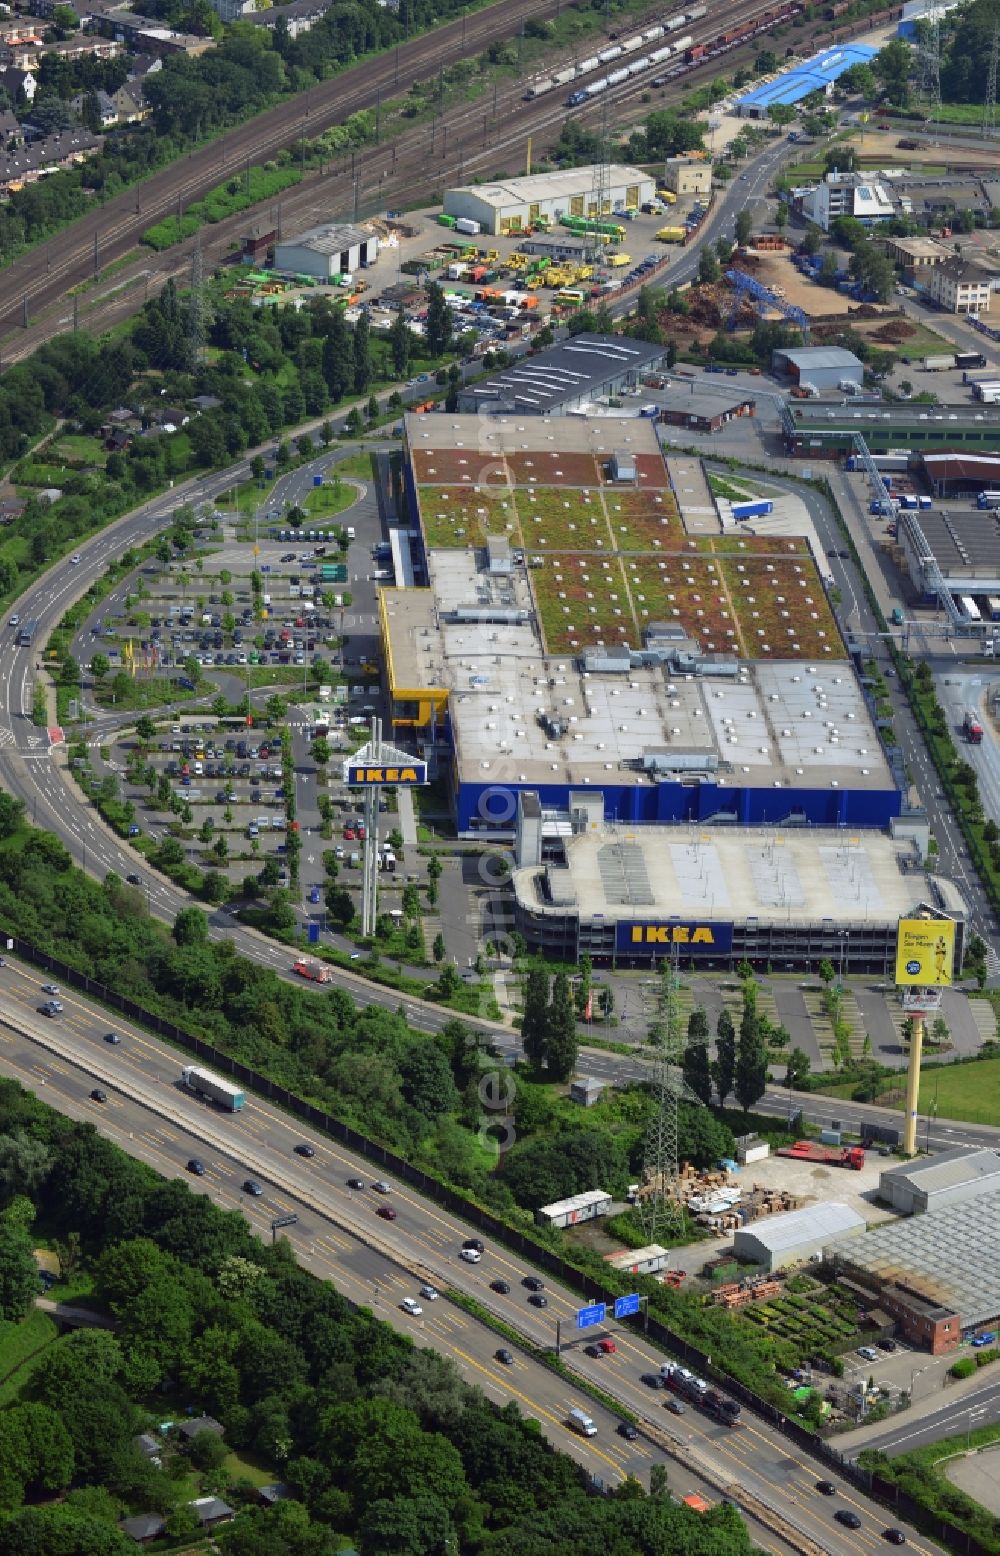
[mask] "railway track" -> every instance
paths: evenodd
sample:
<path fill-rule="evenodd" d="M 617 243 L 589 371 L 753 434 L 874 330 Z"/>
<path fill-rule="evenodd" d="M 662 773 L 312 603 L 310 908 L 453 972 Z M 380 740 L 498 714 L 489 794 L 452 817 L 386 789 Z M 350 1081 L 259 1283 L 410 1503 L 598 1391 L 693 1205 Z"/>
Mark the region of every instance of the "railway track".
<path fill-rule="evenodd" d="M 134 189 L 123 193 L 31 250 L 0 272 L 0 330 L 18 324 L 93 274 L 96 269 L 125 255 L 149 225 L 184 208 L 247 164 L 260 162 L 304 136 L 313 137 L 359 110 L 373 107 L 378 95 L 389 96 L 416 79 L 424 79 L 494 42 L 515 35 L 523 21 L 557 12 L 562 0 L 501 0 L 482 11 L 440 26 L 431 33 L 359 65 L 260 115 L 156 173 Z"/>
<path fill-rule="evenodd" d="M 358 180 L 359 217 L 395 204 L 412 205 L 415 197 L 429 200 L 446 183 L 488 173 L 523 156 L 529 135 L 536 138 L 561 125 L 570 112 L 584 122 L 600 120 L 606 100 L 618 107 L 649 89 L 644 76 L 624 82 L 596 101 L 568 111 L 560 95 L 526 100 L 523 82 L 513 83 L 497 92 L 495 113 L 480 100 L 454 106 L 434 126 L 422 125 L 384 146 L 365 148 L 353 158 L 353 174 Z M 147 295 L 155 295 L 169 279 L 185 277 L 197 239 L 192 239 L 163 254 L 144 256 L 108 283 L 104 296 L 80 308 L 79 324 L 97 335 L 139 310 Z M 321 175 L 315 174 L 280 197 L 283 224 L 291 217 L 304 226 L 354 206 L 352 158 Z M 43 319 L 0 340 L 4 367 L 24 359 L 44 341 L 72 325 L 64 288 Z M 254 213 L 246 211 L 201 231 L 202 257 L 210 266 L 224 259 Z M 670 85 L 685 86 L 718 73 L 717 55 L 692 63 L 670 80 Z M 758 1 L 728 13 L 727 24 L 752 25 L 755 19 L 773 13 L 773 7 Z M 720 23 L 707 16 L 698 36 L 710 37 Z M 748 48 L 754 40 L 750 33 L 740 42 Z M 141 228 L 152 218 L 146 213 Z"/>

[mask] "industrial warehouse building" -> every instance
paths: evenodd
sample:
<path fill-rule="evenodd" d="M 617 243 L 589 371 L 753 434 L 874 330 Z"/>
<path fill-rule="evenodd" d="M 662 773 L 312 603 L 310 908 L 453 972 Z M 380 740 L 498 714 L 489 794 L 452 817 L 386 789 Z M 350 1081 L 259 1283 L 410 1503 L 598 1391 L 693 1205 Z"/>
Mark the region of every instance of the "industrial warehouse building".
<path fill-rule="evenodd" d="M 959 1332 L 969 1337 L 984 1326 L 994 1327 L 1000 1316 L 1000 1241 L 996 1238 L 1000 1219 L 1000 1191 L 995 1189 L 905 1219 L 880 1225 L 845 1246 L 838 1241 L 827 1252 L 837 1267 L 867 1282 L 877 1292 L 879 1305 L 894 1313 L 893 1300 L 899 1291 L 923 1304 L 925 1319 L 932 1320 L 938 1349 L 951 1349 L 958 1343 Z"/>
<path fill-rule="evenodd" d="M 313 227 L 289 240 L 275 244 L 275 270 L 287 274 L 311 276 L 325 282 L 343 274 L 351 274 L 359 268 L 374 261 L 378 252 L 378 239 L 374 234 L 364 229 L 346 225 L 324 224 Z"/>
<path fill-rule="evenodd" d="M 584 333 L 571 337 L 459 392 L 458 410 L 470 414 L 560 415 L 637 388 L 642 375 L 666 365 L 665 347 L 621 336 Z"/>
<path fill-rule="evenodd" d="M 909 1214 L 922 1213 L 976 1197 L 987 1188 L 1000 1188 L 1000 1154 L 990 1150 L 969 1151 L 959 1148 L 889 1168 L 880 1175 L 879 1197 L 898 1211 Z"/>
<path fill-rule="evenodd" d="M 864 1218 L 845 1203 L 821 1202 L 799 1210 L 782 1213 L 756 1221 L 734 1233 L 734 1253 L 737 1259 L 755 1263 L 768 1272 L 807 1262 L 815 1256 L 822 1256 L 824 1250 L 833 1240 L 852 1239 L 852 1244 L 865 1229 Z"/>
<path fill-rule="evenodd" d="M 817 92 L 829 95 L 839 77 L 853 65 L 870 63 L 878 50 L 858 44 L 847 44 L 824 51 L 792 69 L 784 72 L 740 99 L 737 104 L 737 113 L 747 117 L 767 119 L 772 107 L 777 105 L 792 106 Z"/>
<path fill-rule="evenodd" d="M 696 380 L 690 385 L 675 384 L 659 396 L 660 420 L 665 424 L 684 427 L 701 432 L 716 432 L 733 419 L 756 415 L 756 402 L 750 395 L 737 391 L 706 389 Z"/>
<path fill-rule="evenodd" d="M 574 813 L 596 828 L 607 824 L 886 828 L 902 813 L 902 791 L 882 747 L 806 541 L 742 534 L 722 555 L 710 539 L 687 535 L 652 421 L 646 418 L 444 415 L 406 417 L 404 473 L 409 509 L 418 519 L 428 587 L 379 590 L 380 625 L 394 739 L 419 749 L 448 785 L 460 835 L 516 835 L 520 797 L 534 796 L 541 816 L 542 852 L 548 857 L 549 833 L 574 832 Z M 913 878 L 905 884 L 908 908 L 919 889 Z"/>
<path fill-rule="evenodd" d="M 1000 445 L 1000 407 L 978 403 L 941 406 L 866 404 L 858 402 L 840 405 L 804 400 L 787 401 L 782 410 L 782 429 L 786 447 L 791 454 L 811 458 L 842 458 L 855 452 L 854 438 L 861 435 L 871 451 L 881 453 L 906 447 L 915 453 L 933 448 L 963 452 L 994 452 Z"/>
<path fill-rule="evenodd" d="M 613 163 L 604 169 L 588 166 L 446 190 L 443 205 L 445 214 L 478 222 L 485 234 L 513 234 L 537 225 L 558 223 L 563 216 L 593 217 L 610 214 L 616 208 L 636 210 L 655 197 L 656 181 L 641 169 Z"/>
<path fill-rule="evenodd" d="M 822 346 L 778 350 L 773 353 L 772 364 L 775 371 L 787 374 L 797 383 L 803 386 L 809 385 L 819 391 L 836 390 L 849 383 L 859 389 L 863 386 L 864 370 L 863 365 L 852 352 L 843 348 Z"/>
<path fill-rule="evenodd" d="M 843 833 L 813 827 L 768 831 L 738 826 L 625 828 L 603 825 L 599 794 L 571 793 L 566 826 L 573 831 L 548 851 L 551 862 L 541 860 L 547 825 L 554 843 L 559 821 L 553 809 L 546 818 L 533 795 L 520 796 L 513 876 L 514 926 L 531 948 L 554 960 L 576 961 L 583 955 L 621 965 L 649 966 L 676 947 L 685 962 L 695 960 L 707 970 L 731 968 L 743 960 L 789 970 L 829 960 L 844 973 L 892 975 L 898 920 L 928 906 L 920 900 L 930 893 L 910 847 L 878 832 Z"/>

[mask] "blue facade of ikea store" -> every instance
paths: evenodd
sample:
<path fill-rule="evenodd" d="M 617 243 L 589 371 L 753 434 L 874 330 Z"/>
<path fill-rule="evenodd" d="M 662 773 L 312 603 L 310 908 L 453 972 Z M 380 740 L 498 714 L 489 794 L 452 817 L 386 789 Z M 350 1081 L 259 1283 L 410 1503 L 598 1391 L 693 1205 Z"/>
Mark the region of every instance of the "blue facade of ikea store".
<path fill-rule="evenodd" d="M 793 789 L 674 781 L 645 785 L 602 785 L 605 820 L 622 824 L 726 823 L 736 825 L 804 825 L 885 829 L 902 810 L 902 795 L 895 786 L 862 789 L 838 788 Z M 584 788 L 580 783 L 500 785 L 465 782 L 456 774 L 455 790 L 458 832 L 464 834 L 493 830 L 513 831 L 517 792 L 536 792 L 543 807 L 566 811 L 570 795 Z"/>

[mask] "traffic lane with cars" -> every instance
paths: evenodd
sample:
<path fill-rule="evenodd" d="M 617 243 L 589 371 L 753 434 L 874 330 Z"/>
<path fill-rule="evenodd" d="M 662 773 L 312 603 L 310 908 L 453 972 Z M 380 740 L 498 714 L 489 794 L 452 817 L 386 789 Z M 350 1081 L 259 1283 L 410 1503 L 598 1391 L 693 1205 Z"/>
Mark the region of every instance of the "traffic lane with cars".
<path fill-rule="evenodd" d="M 228 1151 L 217 1151 L 180 1122 L 159 1120 L 108 1084 L 93 1088 L 91 1076 L 3 1028 L 0 1032 L 0 1072 L 18 1080 L 66 1116 L 93 1124 L 104 1136 L 166 1177 L 185 1179 L 193 1192 L 202 1192 L 226 1209 L 240 1211 L 263 1240 L 272 1237 L 271 1222 L 295 1215 L 295 1223 L 278 1229 L 291 1243 L 299 1262 L 321 1278 L 330 1279 L 351 1302 L 366 1306 L 422 1347 L 431 1347 L 453 1361 L 467 1382 L 478 1387 L 501 1408 L 513 1400 L 525 1414 L 535 1417 L 554 1446 L 571 1454 L 588 1472 L 613 1485 L 630 1473 L 648 1482 L 649 1466 L 663 1457 L 647 1440 L 629 1442 L 617 1433 L 617 1419 L 566 1382 L 517 1351 L 513 1368 L 498 1360 L 499 1339 L 448 1301 L 420 1298 L 420 1283 L 388 1253 L 362 1244 L 318 1214 L 294 1194 L 265 1184 L 259 1197 L 246 1191 L 247 1174 Z M 582 1440 L 564 1424 L 570 1408 L 584 1408 L 598 1424 L 598 1439 Z M 710 1498 L 711 1488 L 694 1476 L 695 1488 Z M 408 1301 L 422 1308 L 418 1314 L 407 1310 Z"/>
<path fill-rule="evenodd" d="M 228 1164 L 228 1189 L 252 1216 L 260 1210 L 266 1224 L 303 1196 L 329 1208 L 341 1234 L 355 1226 L 413 1267 L 415 1281 L 463 1289 L 512 1323 L 534 1344 L 553 1345 L 555 1318 L 573 1335 L 578 1299 L 487 1239 L 479 1261 L 465 1262 L 462 1244 L 479 1238 L 474 1229 L 390 1179 L 388 1195 L 370 1188 L 379 1176 L 370 1167 L 321 1136 L 313 1135 L 251 1096 L 238 1114 L 221 1114 L 178 1086 L 180 1063 L 177 1055 L 128 1023 L 115 1023 L 121 1045 L 106 1045 L 107 1018 L 73 993 L 62 991 L 65 1013 L 57 1019 L 61 1038 L 69 1036 L 73 1062 L 54 1061 L 60 1073 L 80 1065 L 81 1085 L 93 1074 L 110 1097 L 97 1116 L 127 1105 L 114 1080 L 152 1098 L 152 1106 L 166 1114 L 168 1130 L 186 1131 L 176 1164 L 203 1154 L 206 1131 Z M 640 1382 L 641 1374 L 658 1370 L 662 1356 L 629 1331 L 592 1330 L 582 1334 L 562 1352 L 569 1366 L 582 1368 L 630 1408 L 674 1437 L 679 1454 L 703 1453 L 720 1474 L 773 1502 L 785 1498 L 792 1477 L 795 1518 L 815 1536 L 829 1531 L 825 1508 L 814 1507 L 809 1493 L 816 1476 L 810 1461 L 790 1455 L 786 1441 L 750 1417 L 736 1430 L 714 1424 L 692 1410 L 680 1419 L 650 1405 L 650 1391 Z M 0 975 L 9 1010 L 19 1006 L 29 1016 L 41 990 L 35 975 L 9 962 Z M 845 1486 L 840 1500 L 859 1508 L 866 1530 L 873 1530 L 881 1514 Z M 583 1354 L 585 1345 L 604 1337 L 615 1339 L 615 1351 L 595 1361 Z M 263 1186 L 260 1198 L 245 1195 L 241 1186 L 249 1175 Z M 22 1052 L 37 1065 L 41 1051 L 29 1042 Z M 396 1210 L 396 1217 L 381 1224 L 379 1208 Z M 305 1141 L 315 1154 L 305 1159 L 295 1151 Z M 848 1548 L 866 1549 L 867 1532 Z M 543 1280 L 542 1290 L 530 1290 L 528 1279 Z M 2 1043 L 0 1057 L 10 1056 L 11 1043 Z M 367 1185 L 361 1190 L 349 1187 L 348 1178 Z M 353 1270 L 356 1253 L 343 1263 Z"/>

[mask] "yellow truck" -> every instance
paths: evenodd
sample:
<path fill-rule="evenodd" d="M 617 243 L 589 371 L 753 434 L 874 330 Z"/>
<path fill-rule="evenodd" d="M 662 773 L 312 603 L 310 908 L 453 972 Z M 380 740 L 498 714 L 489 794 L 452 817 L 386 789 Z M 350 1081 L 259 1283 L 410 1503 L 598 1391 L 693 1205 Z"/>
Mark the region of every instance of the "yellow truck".
<path fill-rule="evenodd" d="M 657 189 L 657 198 L 664 203 L 670 205 L 676 204 L 677 198 L 676 194 L 672 191 L 667 189 Z"/>
<path fill-rule="evenodd" d="M 680 226 L 665 226 L 657 231 L 655 235 L 657 240 L 666 243 L 683 242 L 685 235 L 685 229 Z"/>
<path fill-rule="evenodd" d="M 629 254 L 622 252 L 618 252 L 608 256 L 607 264 L 612 268 L 625 268 L 631 264 L 631 258 Z"/>

